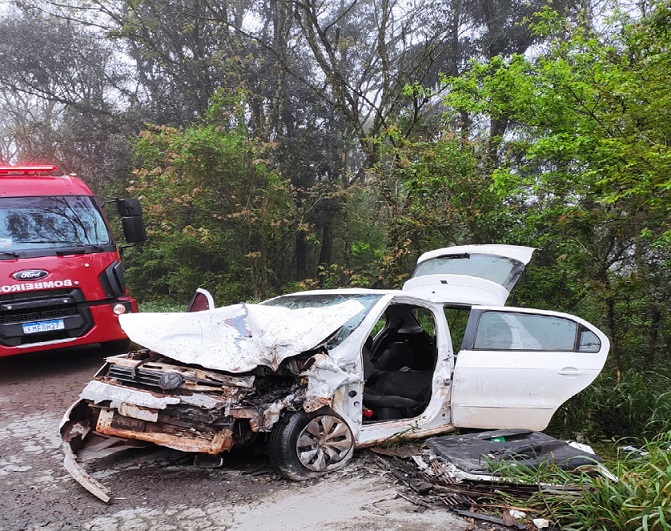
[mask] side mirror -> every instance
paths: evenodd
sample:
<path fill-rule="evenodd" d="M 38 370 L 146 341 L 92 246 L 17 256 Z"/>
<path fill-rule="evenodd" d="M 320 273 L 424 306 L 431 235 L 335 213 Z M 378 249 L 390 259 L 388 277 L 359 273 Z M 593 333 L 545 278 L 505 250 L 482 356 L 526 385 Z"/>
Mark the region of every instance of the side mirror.
<path fill-rule="evenodd" d="M 142 208 L 139 199 L 135 198 L 127 198 L 125 199 L 116 199 L 115 201 L 119 215 L 121 215 L 122 227 L 125 240 L 130 243 L 140 243 L 147 240 L 146 230 L 142 214 Z"/>
<path fill-rule="evenodd" d="M 127 217 L 142 217 L 142 210 L 141 205 L 139 199 L 135 198 L 128 198 L 124 199 L 120 199 L 116 200 L 117 209 L 119 214 L 122 218 Z"/>
<path fill-rule="evenodd" d="M 146 231 L 144 221 L 142 217 L 135 216 L 131 217 L 122 217 L 122 228 L 124 237 L 128 243 L 138 243 L 146 241 L 147 239 Z"/>

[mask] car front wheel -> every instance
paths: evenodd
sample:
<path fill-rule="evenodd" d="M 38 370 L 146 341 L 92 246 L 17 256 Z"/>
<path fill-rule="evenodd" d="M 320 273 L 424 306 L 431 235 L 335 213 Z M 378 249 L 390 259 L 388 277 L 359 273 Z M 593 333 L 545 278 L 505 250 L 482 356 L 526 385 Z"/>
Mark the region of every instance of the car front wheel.
<path fill-rule="evenodd" d="M 302 411 L 285 413 L 272 431 L 269 442 L 269 456 L 272 463 L 283 477 L 293 480 L 302 480 L 322 475 L 342 467 L 349 461 L 353 454 L 354 440 L 351 430 L 343 419 L 330 410 L 322 410 L 308 414 Z"/>

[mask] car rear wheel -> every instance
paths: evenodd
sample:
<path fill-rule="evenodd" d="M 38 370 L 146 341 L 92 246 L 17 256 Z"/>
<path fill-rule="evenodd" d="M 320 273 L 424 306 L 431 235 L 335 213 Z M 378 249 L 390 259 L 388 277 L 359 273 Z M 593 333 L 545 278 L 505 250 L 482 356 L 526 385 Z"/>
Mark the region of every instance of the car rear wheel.
<path fill-rule="evenodd" d="M 354 438 L 348 425 L 341 417 L 329 410 L 321 410 L 307 415 L 304 411 L 286 413 L 276 425 L 271 434 L 269 442 L 269 456 L 272 463 L 281 475 L 285 478 L 298 481 L 322 475 L 342 467 L 352 458 L 354 447 Z"/>

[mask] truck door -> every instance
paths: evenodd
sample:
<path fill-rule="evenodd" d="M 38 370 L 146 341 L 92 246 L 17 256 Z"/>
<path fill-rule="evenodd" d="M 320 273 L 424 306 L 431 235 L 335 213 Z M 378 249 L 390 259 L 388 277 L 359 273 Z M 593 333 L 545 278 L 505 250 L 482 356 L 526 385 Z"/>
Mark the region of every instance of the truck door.
<path fill-rule="evenodd" d="M 567 400 L 585 388 L 597 377 L 605 362 L 610 343 L 601 331 L 576 316 L 547 311 L 493 307 L 476 307 L 471 310 L 461 349 L 457 355 L 454 373 L 451 405 L 453 424 L 458 427 L 491 429 L 515 427 L 536 430 L 545 429 L 555 411 Z"/>

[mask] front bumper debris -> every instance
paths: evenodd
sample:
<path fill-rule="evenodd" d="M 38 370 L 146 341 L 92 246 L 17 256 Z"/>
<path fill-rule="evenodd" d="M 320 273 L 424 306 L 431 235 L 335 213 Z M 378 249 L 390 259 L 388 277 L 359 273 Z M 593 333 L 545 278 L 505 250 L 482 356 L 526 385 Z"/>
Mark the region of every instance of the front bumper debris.
<path fill-rule="evenodd" d="M 69 444 L 65 443 L 63 449 L 65 454 L 64 463 L 64 467 L 77 482 L 94 495 L 105 503 L 109 503 L 111 496 L 111 491 L 88 474 L 78 462 Z"/>
<path fill-rule="evenodd" d="M 65 452 L 65 467 L 75 480 L 101 500 L 110 502 L 110 491 L 85 471 L 84 463 L 120 451 L 154 444 L 193 454 L 217 456 L 250 442 L 260 433 L 270 431 L 284 409 L 301 407 L 305 399 L 305 385 L 296 382 L 295 373 L 280 375 L 260 369 L 253 374 L 233 375 L 179 364 L 168 358 L 153 356 L 149 350 L 107 358 L 106 364 L 81 392 L 80 397 L 65 413 L 60 430 Z"/>

